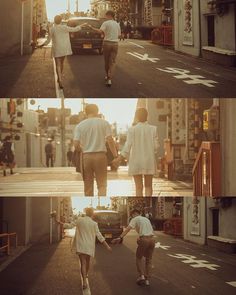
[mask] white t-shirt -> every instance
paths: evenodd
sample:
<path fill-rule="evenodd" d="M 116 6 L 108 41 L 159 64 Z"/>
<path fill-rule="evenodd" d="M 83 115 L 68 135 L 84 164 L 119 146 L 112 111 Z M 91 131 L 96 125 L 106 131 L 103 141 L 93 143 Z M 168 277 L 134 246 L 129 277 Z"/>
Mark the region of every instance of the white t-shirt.
<path fill-rule="evenodd" d="M 104 32 L 105 35 L 104 40 L 107 41 L 113 42 L 117 42 L 119 41 L 119 37 L 121 34 L 121 29 L 119 24 L 114 20 L 108 20 L 103 23 L 100 29 Z"/>
<path fill-rule="evenodd" d="M 134 229 L 135 229 L 139 236 L 149 236 L 154 235 L 153 233 L 153 229 L 150 220 L 148 218 L 141 216 L 136 216 L 130 221 L 129 226 Z"/>
<path fill-rule="evenodd" d="M 99 152 L 107 152 L 106 145 L 106 139 L 107 137 L 112 135 L 112 131 L 110 126 L 108 122 L 106 120 L 99 118 L 88 118 L 77 125 L 74 132 L 74 140 L 78 140 L 84 153 Z"/>

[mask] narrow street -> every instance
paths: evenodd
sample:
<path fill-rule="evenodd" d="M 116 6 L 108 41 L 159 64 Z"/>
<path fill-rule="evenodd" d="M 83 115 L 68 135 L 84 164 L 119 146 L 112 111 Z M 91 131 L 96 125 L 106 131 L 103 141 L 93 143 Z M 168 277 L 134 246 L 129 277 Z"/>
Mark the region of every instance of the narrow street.
<path fill-rule="evenodd" d="M 97 52 L 84 52 L 69 57 L 65 63 L 64 78 L 64 91 L 58 94 L 55 84 L 53 61 L 51 58 L 50 48 L 37 49 L 32 56 L 16 57 L 7 57 L 0 60 L 0 97 L 41 97 L 45 98 L 62 96 L 72 98 L 80 97 L 91 98 L 89 97 L 110 98 L 138 98 L 147 97 L 178 98 L 186 97 L 190 98 L 234 97 L 236 94 L 236 87 L 235 82 L 236 72 L 234 68 L 229 68 L 210 63 L 205 60 L 177 53 L 173 50 L 152 44 L 150 41 L 138 40 L 128 40 L 120 42 L 120 45 L 114 82 L 111 88 L 104 87 L 104 66 L 103 57 L 99 56 Z"/>
<path fill-rule="evenodd" d="M 65 167 L 67 168 L 59 167 L 53 168 L 19 168 L 14 170 L 16 174 L 12 175 L 7 174 L 7 177 L 0 176 L 0 197 L 15 196 L 30 196 L 28 197 L 37 196 L 68 196 L 73 195 L 80 196 L 84 196 L 83 189 L 83 182 L 80 174 L 75 172 L 75 168 Z M 133 180 L 128 174 L 127 167 L 122 167 L 116 172 L 108 171 L 108 185 L 107 196 L 135 196 L 135 188 Z M 192 184 L 187 182 L 175 181 L 171 181 L 161 178 L 154 178 L 153 185 L 153 196 L 192 196 Z"/>
<path fill-rule="evenodd" d="M 2 295 L 13 295 L 48 294 L 52 295 L 77 294 L 115 295 L 128 294 L 172 294 L 176 295 L 181 294 L 223 295 L 224 294 L 231 295 L 235 294 L 236 280 L 236 259 L 235 255 L 225 254 L 209 248 L 188 243 L 181 239 L 177 239 L 156 231 L 158 242 L 161 244 L 156 246 L 153 259 L 153 273 L 150 287 L 141 287 L 136 285 L 135 281 L 137 276 L 135 265 L 136 233 L 132 232 L 124 239 L 124 244 L 112 246 L 113 250 L 112 253 L 108 253 L 101 244 L 97 245 L 96 256 L 92 263 L 89 278 L 90 290 L 82 291 L 79 272 L 79 260 L 75 253 L 71 252 L 70 247 L 70 238 L 68 237 L 58 244 L 49 245 L 42 242 L 34 245 L 14 261 L 6 268 L 1 272 L 0 281 Z"/>

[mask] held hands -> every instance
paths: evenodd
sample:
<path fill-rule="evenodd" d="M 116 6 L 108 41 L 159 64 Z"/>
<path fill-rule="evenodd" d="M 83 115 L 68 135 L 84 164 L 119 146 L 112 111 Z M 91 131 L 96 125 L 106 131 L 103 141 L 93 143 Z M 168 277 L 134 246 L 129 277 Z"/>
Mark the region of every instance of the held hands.
<path fill-rule="evenodd" d="M 115 158 L 112 162 L 113 166 L 116 168 L 117 168 L 121 165 L 120 164 L 121 161 L 119 157 Z"/>
<path fill-rule="evenodd" d="M 113 239 L 111 242 L 112 244 L 116 244 L 120 243 L 121 239 L 119 238 L 115 238 L 117 239 Z"/>

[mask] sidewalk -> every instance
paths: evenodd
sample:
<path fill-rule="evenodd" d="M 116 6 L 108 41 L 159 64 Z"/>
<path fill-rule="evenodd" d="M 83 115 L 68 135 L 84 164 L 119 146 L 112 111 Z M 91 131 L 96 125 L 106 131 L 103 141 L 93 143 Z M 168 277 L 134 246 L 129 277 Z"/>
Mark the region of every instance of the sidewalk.
<path fill-rule="evenodd" d="M 79 268 L 79 259 L 75 254 L 70 251 L 70 239 L 66 238 L 58 244 L 50 245 L 46 243 L 40 243 L 33 246 L 19 257 L 10 265 L 0 273 L 0 277 L 1 295 L 23 295 L 29 294 L 40 295 L 44 294 L 45 295 L 71 295 L 82 294 L 81 288 Z"/>
<path fill-rule="evenodd" d="M 43 168 L 38 168 L 20 168 L 14 169 L 14 175 L 7 175 L 6 177 L 0 176 L 0 196 L 40 196 L 47 195 L 68 196 L 73 194 L 75 195 L 84 196 L 82 179 L 81 174 L 75 172 L 75 167 L 65 167 Z M 128 176 L 127 167 L 122 167 L 116 172 L 108 171 L 108 181 L 107 196 L 135 196 L 135 186 L 132 177 Z M 166 197 L 170 196 L 191 197 L 193 193 L 192 183 L 177 181 L 171 181 L 161 178 L 153 178 L 153 196 L 157 196 Z M 95 189 L 95 194 L 97 193 Z"/>
<path fill-rule="evenodd" d="M 32 93 L 36 93 L 35 97 L 40 97 L 41 93 L 45 93 L 45 97 L 55 97 L 55 85 L 54 78 L 53 61 L 51 57 L 51 48 L 36 49 L 32 55 L 18 56 L 12 56 L 0 58 L 0 97 L 24 97 L 32 97 Z"/>

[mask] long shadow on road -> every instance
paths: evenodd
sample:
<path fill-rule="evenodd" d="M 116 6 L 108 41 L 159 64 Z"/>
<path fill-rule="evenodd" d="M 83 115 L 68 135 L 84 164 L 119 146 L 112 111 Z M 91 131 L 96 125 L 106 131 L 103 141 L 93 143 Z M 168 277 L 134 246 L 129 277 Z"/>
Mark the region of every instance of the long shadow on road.
<path fill-rule="evenodd" d="M 179 294 L 174 288 L 174 286 L 170 284 L 165 280 L 160 279 L 155 275 L 151 280 L 151 286 L 148 287 L 144 286 L 138 286 L 136 283 L 137 273 L 135 263 L 135 248 L 131 252 L 130 247 L 137 247 L 131 245 L 130 241 L 126 241 L 124 245 L 116 245 L 112 246 L 113 250 L 113 253 L 109 253 L 104 249 L 100 249 L 104 246 L 98 244 L 96 258 L 93 265 L 93 270 L 90 276 L 90 284 L 91 294 L 102 295 L 102 294 L 111 295 L 120 295 L 127 294 L 131 295 L 136 294 L 160 294 L 165 295 L 170 294 L 175 295 Z"/>
<path fill-rule="evenodd" d="M 66 294 L 75 295 L 81 293 L 81 288 L 79 276 L 79 266 L 78 257 L 70 252 L 68 242 L 61 241 L 62 243 L 50 245 L 45 242 L 37 243 L 39 244 L 33 246 L 27 251 L 19 257 L 3 271 L 0 273 L 0 290 L 1 295 L 32 295 L 30 294 L 39 295 L 46 294 L 50 295 L 59 294 Z"/>

